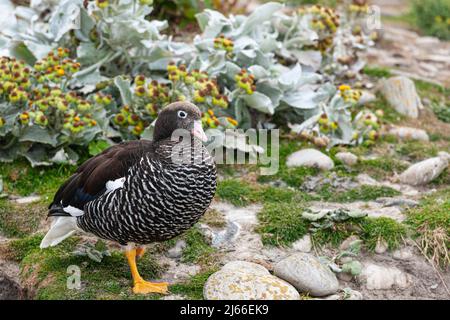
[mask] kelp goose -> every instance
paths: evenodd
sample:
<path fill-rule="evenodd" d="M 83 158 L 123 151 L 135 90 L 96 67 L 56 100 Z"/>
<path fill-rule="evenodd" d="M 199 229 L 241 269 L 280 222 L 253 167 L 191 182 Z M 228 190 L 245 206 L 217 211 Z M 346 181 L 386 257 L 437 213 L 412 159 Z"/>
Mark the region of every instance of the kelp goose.
<path fill-rule="evenodd" d="M 216 187 L 216 170 L 214 160 L 201 142 L 207 140 L 201 124 L 201 111 L 194 105 L 187 102 L 177 102 L 169 105 L 160 112 L 155 124 L 153 141 L 143 140 L 125 142 L 111 147 L 82 164 L 75 173 L 59 188 L 49 209 L 49 216 L 54 218 L 51 228 L 42 241 L 40 248 L 55 246 L 78 230 L 92 234 L 100 238 L 114 241 L 124 246 L 134 283 L 133 292 L 138 293 L 166 293 L 168 284 L 144 281 L 137 270 L 136 259 L 144 253 L 143 245 L 158 241 L 168 240 L 182 233 L 194 225 L 207 209 L 214 195 Z M 173 132 L 178 129 L 183 129 L 187 136 L 174 138 Z M 189 155 L 183 158 L 179 154 Z"/>

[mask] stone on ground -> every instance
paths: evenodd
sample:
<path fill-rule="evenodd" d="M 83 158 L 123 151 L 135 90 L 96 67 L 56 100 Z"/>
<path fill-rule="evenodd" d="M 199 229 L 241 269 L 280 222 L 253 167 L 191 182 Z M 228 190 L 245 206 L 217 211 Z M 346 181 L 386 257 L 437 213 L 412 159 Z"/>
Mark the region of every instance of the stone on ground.
<path fill-rule="evenodd" d="M 306 253 L 310 252 L 312 248 L 312 243 L 310 235 L 307 234 L 300 239 L 296 241 L 292 244 L 292 247 L 294 250 Z"/>
<path fill-rule="evenodd" d="M 302 166 L 318 168 L 322 170 L 329 170 L 333 168 L 334 164 L 330 157 L 315 149 L 304 149 L 293 153 L 288 158 L 286 164 L 289 167 L 298 167 Z"/>
<path fill-rule="evenodd" d="M 22 298 L 22 291 L 19 285 L 11 279 L 5 274 L 3 274 L 0 270 L 0 301 L 3 300 L 17 300 Z"/>
<path fill-rule="evenodd" d="M 449 154 L 445 152 L 441 152 L 438 157 L 431 158 L 420 162 L 415 164 L 411 166 L 399 176 L 399 181 L 404 184 L 407 184 L 415 186 L 427 184 L 435 179 L 448 167 L 449 161 Z"/>
<path fill-rule="evenodd" d="M 408 288 L 411 284 L 411 277 L 396 267 L 392 267 L 382 266 L 370 263 L 364 265 L 362 272 L 360 276 L 358 276 L 359 280 L 363 282 L 368 290 L 386 290 L 395 288 L 404 289 Z"/>
<path fill-rule="evenodd" d="M 292 284 L 300 291 L 317 297 L 333 294 L 339 289 L 339 283 L 334 273 L 330 270 L 328 266 L 322 264 L 317 258 L 312 255 L 304 253 L 296 253 L 282 260 L 275 265 L 274 270 L 274 274 Z"/>
<path fill-rule="evenodd" d="M 417 93 L 414 82 L 410 79 L 403 76 L 393 77 L 382 81 L 381 86 L 381 91 L 391 106 L 399 113 L 403 115 L 407 116 L 411 118 L 418 118 L 419 110 L 422 106 L 420 98 Z"/>
<path fill-rule="evenodd" d="M 286 282 L 270 274 L 268 270 L 259 264 L 243 261 L 234 261 L 228 263 L 220 270 L 209 277 L 203 289 L 205 299 L 210 300 L 230 300 L 234 299 L 241 300 L 298 300 L 300 296 L 293 286 Z"/>
<path fill-rule="evenodd" d="M 352 153 L 348 152 L 340 152 L 335 155 L 338 160 L 339 160 L 346 165 L 351 166 L 355 165 L 357 163 L 358 159 L 358 157 Z"/>
<path fill-rule="evenodd" d="M 408 140 L 410 140 L 429 141 L 429 137 L 426 131 L 421 129 L 414 128 L 408 127 L 392 127 L 388 132 L 393 135 L 401 139 Z"/>

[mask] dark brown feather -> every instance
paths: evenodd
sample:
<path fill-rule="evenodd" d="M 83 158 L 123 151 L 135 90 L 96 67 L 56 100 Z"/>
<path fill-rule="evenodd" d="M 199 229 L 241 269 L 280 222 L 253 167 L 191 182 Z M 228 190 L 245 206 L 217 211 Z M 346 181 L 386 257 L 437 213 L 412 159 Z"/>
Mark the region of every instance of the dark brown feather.
<path fill-rule="evenodd" d="M 82 210 L 85 203 L 94 199 L 103 193 L 107 182 L 125 176 L 129 168 L 137 162 L 145 153 L 152 150 L 152 141 L 146 140 L 136 140 L 118 144 L 107 149 L 101 153 L 83 163 L 77 170 L 60 188 L 55 195 L 54 199 L 49 208 L 61 207 L 61 205 L 65 207 L 69 205 L 78 208 Z"/>

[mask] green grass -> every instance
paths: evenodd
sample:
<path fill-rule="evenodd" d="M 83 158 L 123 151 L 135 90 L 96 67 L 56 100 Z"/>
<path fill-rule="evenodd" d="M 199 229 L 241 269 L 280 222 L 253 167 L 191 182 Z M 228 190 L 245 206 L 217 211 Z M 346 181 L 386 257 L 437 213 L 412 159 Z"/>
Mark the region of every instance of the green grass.
<path fill-rule="evenodd" d="M 303 167 L 289 168 L 286 165 L 286 161 L 289 155 L 299 150 L 306 148 L 310 148 L 312 146 L 309 146 L 303 142 L 296 140 L 280 140 L 279 157 L 279 168 L 277 173 L 273 175 L 262 176 L 262 175 L 258 177 L 258 182 L 265 183 L 273 181 L 282 180 L 287 184 L 292 187 L 300 187 L 308 176 L 312 176 L 317 175 L 321 170 L 314 168 Z"/>
<path fill-rule="evenodd" d="M 211 269 L 200 273 L 193 276 L 188 280 L 184 282 L 172 285 L 169 289 L 171 293 L 176 294 L 183 295 L 189 299 L 198 300 L 203 300 L 203 287 L 210 275 L 217 271 L 217 269 Z"/>
<path fill-rule="evenodd" d="M 450 2 L 447 0 L 414 0 L 412 3 L 412 12 L 415 24 L 419 27 L 422 32 L 428 35 L 435 36 L 444 40 L 450 40 Z"/>
<path fill-rule="evenodd" d="M 267 186 L 263 185 L 254 185 L 238 179 L 227 179 L 218 182 L 216 196 L 220 199 L 231 203 L 236 206 L 246 206 L 252 203 L 278 202 L 297 201 L 310 200 L 314 199 L 310 195 L 288 188 Z"/>
<path fill-rule="evenodd" d="M 386 123 L 399 123 L 405 119 L 405 116 L 397 112 L 387 101 L 381 94 L 377 94 L 376 99 L 376 100 L 366 105 L 366 108 L 372 111 L 372 112 L 376 112 L 378 110 L 382 110 L 384 114 L 383 118 L 381 120 Z"/>
<path fill-rule="evenodd" d="M 391 71 L 387 68 L 377 67 L 371 67 L 367 66 L 363 69 L 363 73 L 371 77 L 378 78 L 388 78 L 392 76 L 392 75 Z"/>
<path fill-rule="evenodd" d="M 323 229 L 318 230 L 312 234 L 312 238 L 315 244 L 321 246 L 329 244 L 337 248 L 344 240 L 353 235 L 360 233 L 360 223 L 362 219 L 358 218 L 354 219 L 352 218 L 342 222 L 335 222 L 331 227 Z"/>
<path fill-rule="evenodd" d="M 402 242 L 403 237 L 405 237 L 407 233 L 407 228 L 402 224 L 390 218 L 386 217 L 381 217 L 377 218 L 366 218 L 362 224 L 362 238 L 366 247 L 370 250 L 374 251 L 378 241 L 386 241 L 389 250 L 393 250 L 398 248 Z"/>
<path fill-rule="evenodd" d="M 428 142 L 416 141 L 406 141 L 396 145 L 395 148 L 396 153 L 400 155 L 408 158 L 412 160 L 422 160 L 430 157 L 434 157 L 438 154 L 439 150 L 436 146 Z"/>
<path fill-rule="evenodd" d="M 39 234 L 35 234 L 22 239 L 12 240 L 9 244 L 9 258 L 18 262 L 20 262 L 28 255 L 34 251 L 38 251 L 39 245 L 43 238 L 43 235 Z"/>
<path fill-rule="evenodd" d="M 327 184 L 322 187 L 318 192 L 320 200 L 331 202 L 339 202 L 343 203 L 359 201 L 368 201 L 375 200 L 381 197 L 393 197 L 401 194 L 400 192 L 389 187 L 383 186 L 379 186 L 363 185 L 357 188 L 352 189 L 345 191 L 336 192 L 331 185 Z"/>
<path fill-rule="evenodd" d="M 198 228 L 195 226 L 187 231 L 182 237 L 186 242 L 186 247 L 182 253 L 182 261 L 184 262 L 200 264 L 206 264 L 210 263 L 214 253 L 216 252 L 216 249 L 210 246 L 210 245 L 206 240 L 204 236 Z"/>
<path fill-rule="evenodd" d="M 446 123 L 450 123 L 450 102 L 446 103 L 448 104 L 440 103 L 438 102 L 437 104 L 436 102 L 432 104 L 432 109 L 437 118 L 441 121 Z"/>
<path fill-rule="evenodd" d="M 237 206 L 245 206 L 253 202 L 254 194 L 254 190 L 249 183 L 244 182 L 237 179 L 225 179 L 227 180 L 218 181 L 216 193 L 216 196 L 221 199 L 229 202 Z"/>
<path fill-rule="evenodd" d="M 9 251 L 17 259 L 21 259 L 21 277 L 28 288 L 35 291 L 35 299 L 41 300 L 68 299 L 157 299 L 159 295 L 134 295 L 131 290 L 132 281 L 128 265 L 122 252 L 116 251 L 111 251 L 111 256 L 104 257 L 101 263 L 96 262 L 85 256 L 77 256 L 72 253 L 79 241 L 76 237 L 69 238 L 56 247 L 39 250 L 40 236 L 35 235 L 28 238 L 14 241 L 10 245 Z M 147 279 L 157 279 L 163 269 L 154 261 L 150 255 L 146 255 L 138 261 L 140 274 Z M 68 271 L 68 266 L 75 266 L 79 268 L 81 273 L 81 289 L 67 289 L 67 281 L 69 276 Z"/>
<path fill-rule="evenodd" d="M 404 171 L 408 167 L 404 163 L 400 161 L 390 157 L 383 157 L 385 158 L 367 159 L 359 161 L 357 165 L 355 166 L 355 170 L 358 170 L 360 172 L 366 173 L 370 176 L 376 179 L 385 179 L 389 177 L 392 177 L 394 173 L 399 173 Z"/>
<path fill-rule="evenodd" d="M 406 223 L 415 231 L 415 235 L 420 245 L 427 256 L 437 264 L 444 268 L 450 267 L 450 258 L 449 254 L 450 242 L 450 188 L 448 187 L 428 196 L 421 203 L 420 207 L 411 209 L 407 213 L 407 218 Z"/>
<path fill-rule="evenodd" d="M 304 235 L 308 233 L 309 223 L 302 218 L 302 214 L 305 208 L 305 204 L 294 202 L 290 202 L 286 203 L 266 203 L 263 208 L 258 214 L 259 224 L 255 231 L 260 234 L 264 245 L 268 245 L 281 246 L 288 245 L 304 236 Z"/>
<path fill-rule="evenodd" d="M 20 204 L 15 204 L 5 199 L 0 199 L 0 231 L 6 236 L 15 238 L 20 237 L 24 237 L 36 231 L 39 227 L 41 222 L 46 215 L 47 210 L 45 206 L 40 203 L 28 204 L 18 205 Z"/>
<path fill-rule="evenodd" d="M 54 194 L 62 183 L 76 170 L 76 166 L 64 165 L 56 165 L 52 167 L 30 167 L 28 163 L 24 161 L 17 161 L 13 163 L 3 163 L 0 167 L 0 176 L 3 178 L 5 193 L 16 194 L 21 196 L 25 196 L 34 193 L 36 193 L 44 197 L 44 199 L 51 200 Z"/>

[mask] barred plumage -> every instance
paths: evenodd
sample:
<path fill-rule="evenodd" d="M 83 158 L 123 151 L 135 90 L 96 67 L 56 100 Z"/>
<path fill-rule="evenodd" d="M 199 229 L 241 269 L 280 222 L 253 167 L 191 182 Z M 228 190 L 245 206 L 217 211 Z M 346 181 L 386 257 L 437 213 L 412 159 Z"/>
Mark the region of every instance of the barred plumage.
<path fill-rule="evenodd" d="M 185 164 L 176 164 L 171 161 L 173 142 L 165 141 L 154 150 L 158 157 L 151 157 L 144 155 L 137 164 L 130 168 L 123 187 L 103 195 L 85 206 L 85 214 L 78 218 L 77 224 L 83 230 L 94 234 L 102 238 L 116 241 L 122 244 L 130 243 L 145 244 L 156 241 L 161 241 L 173 238 L 194 225 L 207 209 L 214 195 L 216 186 L 216 172 L 214 161 L 200 141 L 196 140 L 193 146 L 194 151 L 200 149 L 193 162 Z"/>
<path fill-rule="evenodd" d="M 198 138 L 204 141 L 206 137 L 201 126 L 201 112 L 194 104 L 179 101 L 162 109 L 155 124 L 153 141 L 140 140 L 122 143 L 111 147 L 82 164 L 75 173 L 61 186 L 49 208 L 49 216 L 56 218 L 51 228 L 42 241 L 40 247 L 44 248 L 56 245 L 80 229 L 104 239 L 115 241 L 126 246 L 125 252 L 134 282 L 133 293 L 168 293 L 168 283 L 155 283 L 144 281 L 137 270 L 136 257 L 143 254 L 144 249 L 140 246 L 156 241 L 162 241 L 175 237 L 190 228 L 204 214 L 214 195 L 216 187 L 216 170 L 214 160 Z M 179 128 L 190 134 L 174 139 L 174 134 Z"/>

